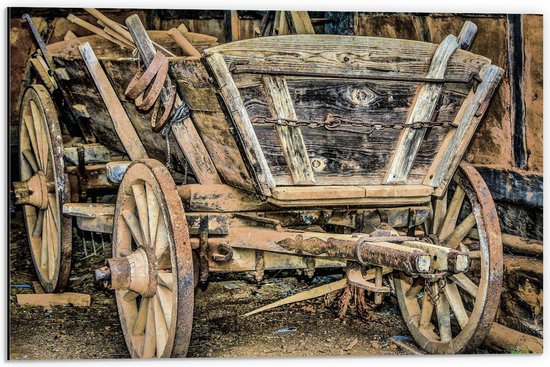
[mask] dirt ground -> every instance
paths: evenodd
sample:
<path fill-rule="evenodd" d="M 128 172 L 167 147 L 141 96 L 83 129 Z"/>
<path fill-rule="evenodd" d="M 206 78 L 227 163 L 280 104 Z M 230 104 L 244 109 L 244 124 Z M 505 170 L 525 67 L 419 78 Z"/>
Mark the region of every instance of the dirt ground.
<path fill-rule="evenodd" d="M 319 356 L 411 354 L 391 341 L 392 336 L 406 341 L 410 336 L 393 298 L 388 296 L 380 309 L 371 313 L 368 322 L 349 310 L 346 318 L 337 318 L 337 306 L 326 306 L 323 299 L 303 302 L 278 308 L 246 318 L 241 315 L 256 308 L 313 286 L 336 280 L 340 275 L 321 275 L 309 280 L 302 279 L 291 273 L 268 274 L 268 278 L 257 285 L 243 275 L 230 277 L 217 276 L 205 289 L 198 288 L 196 292 L 193 332 L 188 357 L 265 357 L 288 356 Z M 10 257 L 11 272 L 10 311 L 10 359 L 68 359 L 129 358 L 119 323 L 114 294 L 93 280 L 93 270 L 103 263 L 104 258 L 109 255 L 110 247 L 108 241 L 102 250 L 100 238 L 94 238 L 100 255 L 84 258 L 82 233 L 76 233 L 73 244 L 73 269 L 71 274 L 70 291 L 90 294 L 92 298 L 91 306 L 86 308 L 56 307 L 52 310 L 17 305 L 16 293 L 33 293 L 29 286 L 35 278 L 25 234 L 22 229 L 19 218 L 12 218 Z M 89 232 L 85 237 L 87 248 L 91 249 L 91 240 Z"/>

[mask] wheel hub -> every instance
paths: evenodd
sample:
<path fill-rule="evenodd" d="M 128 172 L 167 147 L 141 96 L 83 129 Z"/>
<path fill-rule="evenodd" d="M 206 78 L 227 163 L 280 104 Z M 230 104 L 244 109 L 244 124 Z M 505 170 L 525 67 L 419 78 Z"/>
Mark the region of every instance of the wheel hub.
<path fill-rule="evenodd" d="M 43 210 L 47 208 L 48 202 L 48 187 L 45 174 L 40 170 L 26 181 L 15 182 L 13 183 L 15 195 L 15 205 L 31 205 Z"/>
<path fill-rule="evenodd" d="M 151 297 L 155 295 L 157 286 L 157 270 L 155 258 L 152 248 L 140 247 L 137 250 L 125 257 L 107 259 L 105 268 L 96 270 L 96 280 L 110 281 L 109 287 L 116 290 L 130 290 L 135 292 L 144 297 Z"/>

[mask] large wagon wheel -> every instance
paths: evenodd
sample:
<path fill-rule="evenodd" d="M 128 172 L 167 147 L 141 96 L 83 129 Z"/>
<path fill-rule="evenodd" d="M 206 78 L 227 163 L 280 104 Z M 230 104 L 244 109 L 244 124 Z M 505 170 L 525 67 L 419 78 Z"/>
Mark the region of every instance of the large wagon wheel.
<path fill-rule="evenodd" d="M 107 260 L 110 271 L 112 287 L 117 290 L 116 297 L 120 320 L 128 350 L 133 358 L 184 357 L 187 352 L 191 334 L 194 296 L 192 251 L 190 246 L 188 228 L 184 210 L 174 182 L 167 169 L 157 161 L 148 159 L 141 161 L 137 161 L 130 165 L 119 187 L 115 212 L 113 236 L 113 259 Z"/>
<path fill-rule="evenodd" d="M 16 194 L 16 203 L 23 204 L 23 214 L 33 262 L 40 282 L 46 292 L 61 291 L 67 285 L 70 273 L 72 242 L 71 220 L 62 215 L 62 205 L 70 200 L 69 189 L 64 168 L 63 143 L 56 108 L 46 89 L 40 85 L 31 85 L 25 92 L 22 101 L 20 111 L 20 168 L 21 182 L 13 183 Z"/>
<path fill-rule="evenodd" d="M 428 281 L 421 277 L 413 277 L 402 273 L 395 277 L 394 282 L 399 305 L 403 316 L 412 335 L 420 347 L 433 354 L 455 354 L 476 348 L 485 338 L 495 317 L 500 299 L 503 265 L 502 245 L 499 222 L 493 200 L 485 183 L 477 171 L 470 165 L 462 163 L 453 179 L 454 183 L 445 198 L 436 200 L 431 221 L 427 224 L 431 240 L 435 243 L 469 252 L 472 260 L 470 270 L 466 273 L 444 275 L 438 280 Z M 477 230 L 477 241 L 472 241 L 466 238 L 473 229 Z"/>

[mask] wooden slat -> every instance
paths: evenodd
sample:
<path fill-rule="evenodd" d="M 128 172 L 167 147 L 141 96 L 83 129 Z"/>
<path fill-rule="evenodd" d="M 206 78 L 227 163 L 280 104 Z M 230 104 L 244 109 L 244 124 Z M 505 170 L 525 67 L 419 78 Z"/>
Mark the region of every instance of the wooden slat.
<path fill-rule="evenodd" d="M 432 188 L 420 185 L 398 186 L 393 186 L 377 185 L 375 186 L 310 186 L 306 187 L 294 186 L 279 186 L 272 189 L 273 198 L 279 200 L 328 200 L 335 199 L 366 198 L 395 199 L 404 198 L 427 197 L 433 192 Z"/>
<path fill-rule="evenodd" d="M 424 128 L 420 129 L 405 129 L 403 130 L 397 143 L 395 152 L 385 176 L 384 183 L 401 183 L 406 181 L 419 149 L 427 129 Z M 416 100 L 406 120 L 406 124 L 412 124 L 416 122 L 422 122 L 431 121 L 433 115 L 438 102 L 443 85 L 442 84 L 424 83 L 419 89 L 416 96 Z M 449 35 L 443 41 L 437 49 L 433 57 L 431 65 L 426 77 L 431 78 L 444 78 L 446 73 L 448 62 L 458 46 L 458 39 L 453 35 Z"/>
<path fill-rule="evenodd" d="M 273 178 L 245 107 L 244 106 L 238 90 L 223 58 L 220 54 L 215 53 L 208 56 L 206 59 L 216 80 L 219 87 L 220 94 L 228 111 L 231 116 L 233 123 L 247 159 L 252 169 L 252 173 L 260 192 L 266 196 L 271 196 L 271 188 L 275 186 Z"/>
<path fill-rule="evenodd" d="M 130 159 L 135 160 L 149 158 L 131 122 L 99 62 L 89 43 L 87 42 L 79 46 L 80 52 L 106 106 L 110 115 L 116 131 Z"/>
<path fill-rule="evenodd" d="M 314 34 L 315 32 L 309 16 L 307 11 L 291 11 L 288 12 L 291 19 L 292 20 L 291 25 L 295 34 Z"/>
<path fill-rule="evenodd" d="M 310 185 L 315 183 L 314 175 L 301 132 L 299 127 L 277 125 L 276 128 L 280 141 L 284 156 L 293 179 L 294 184 L 303 184 Z M 268 104 L 271 110 L 273 118 L 278 119 L 296 120 L 297 119 L 293 104 L 286 82 L 283 77 L 273 76 L 266 76 L 264 79 L 264 86 Z"/>
<path fill-rule="evenodd" d="M 439 188 L 438 191 L 442 192 L 457 168 L 472 138 L 494 92 L 503 74 L 503 70 L 496 65 L 490 65 L 482 70 L 481 75 L 482 81 L 474 93 L 473 89 L 464 102 L 455 119 L 454 123 L 458 125 L 458 129 L 449 131 L 442 144 L 432 164 L 424 181 L 425 185 Z"/>
<path fill-rule="evenodd" d="M 193 124 L 191 118 L 187 118 L 181 123 L 173 124 L 171 130 L 199 182 L 205 184 L 216 184 L 221 183 L 221 180 L 212 161 L 212 160 Z M 130 32 L 133 41 L 136 45 L 145 64 L 149 65 L 152 61 L 156 52 L 152 42 L 144 28 L 138 15 L 135 14 L 127 18 L 126 23 Z M 168 98 L 168 91 L 174 87 L 169 76 L 166 76 L 165 87 L 161 93 L 160 98 L 165 102 Z M 179 106 L 182 102 L 178 95 L 176 96 L 175 107 Z"/>

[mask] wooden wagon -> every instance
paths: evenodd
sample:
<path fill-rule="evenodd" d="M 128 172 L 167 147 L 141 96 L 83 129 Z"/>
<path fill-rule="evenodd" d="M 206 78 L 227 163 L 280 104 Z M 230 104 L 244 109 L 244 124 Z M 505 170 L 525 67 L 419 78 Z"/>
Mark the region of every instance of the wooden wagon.
<path fill-rule="evenodd" d="M 17 200 L 23 207 L 32 256 L 40 282 L 48 292 L 61 291 L 67 286 L 70 269 L 72 216 L 82 229 L 113 234 L 113 254 L 95 275 L 115 290 L 122 328 L 131 357 L 185 357 L 192 329 L 194 287 L 215 272 L 251 272 L 261 281 L 265 271 L 296 268 L 311 276 L 320 268 L 345 268 L 345 282 L 365 290 L 377 305 L 390 293 L 395 294 L 405 321 L 418 345 L 430 353 L 459 353 L 477 346 L 485 339 L 498 308 L 502 275 L 502 250 L 499 224 L 493 201 L 482 178 L 471 165 L 461 161 L 503 72 L 486 58 L 467 51 L 477 28 L 468 21 L 458 36 L 448 35 L 440 45 L 399 39 L 322 35 L 294 35 L 251 39 L 215 46 L 193 42 L 201 56 L 185 56 L 168 32 L 146 32 L 136 15 L 125 22 L 140 55 L 98 36 L 80 37 L 48 45 L 45 85 L 30 85 L 23 98 L 21 108 L 21 181 L 14 184 Z M 116 205 L 86 203 L 86 191 L 99 188 L 118 188 Z M 49 94 L 59 91 L 62 97 L 56 106 Z M 60 118 L 61 103 L 73 119 Z"/>

